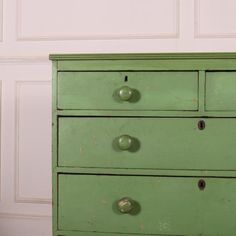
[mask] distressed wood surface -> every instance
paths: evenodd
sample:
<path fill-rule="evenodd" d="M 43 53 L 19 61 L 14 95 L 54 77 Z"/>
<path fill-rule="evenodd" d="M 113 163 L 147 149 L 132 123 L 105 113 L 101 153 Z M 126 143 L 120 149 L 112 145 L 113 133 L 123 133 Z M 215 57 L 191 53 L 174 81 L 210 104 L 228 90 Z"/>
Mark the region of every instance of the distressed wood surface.
<path fill-rule="evenodd" d="M 53 69 L 53 203 L 54 236 L 61 236 L 150 235 L 173 235 L 232 236 L 236 230 L 234 220 L 236 214 L 234 205 L 236 180 L 234 139 L 236 135 L 235 123 L 236 111 L 236 97 L 234 91 L 236 64 L 236 53 L 187 53 L 169 54 L 121 54 L 51 55 L 50 59 L 55 61 Z M 145 88 L 143 98 L 138 104 L 122 103 L 115 103 L 113 95 L 115 89 L 127 84 L 133 88 Z M 123 197 L 131 197 L 141 206 L 141 210 L 137 215 L 119 214 L 114 209 L 114 202 Z M 117 150 L 114 140 L 122 134 L 137 138 L 139 145 L 135 152 Z M 207 185 L 203 191 L 198 188 L 199 179 L 204 179 Z M 205 120 L 205 129 L 199 130 L 197 124 L 199 120 Z M 125 82 L 123 77 L 127 74 L 130 80 Z M 170 74 L 175 76 L 170 85 Z M 156 87 L 160 88 L 161 93 L 156 93 Z"/>
<path fill-rule="evenodd" d="M 59 72 L 58 77 L 58 109 L 72 109 L 87 110 L 91 109 L 96 110 L 171 110 L 198 110 L 198 72 Z M 123 101 L 118 97 L 119 92 L 124 86 L 129 88 L 133 91 L 133 95 L 129 101 Z"/>
<path fill-rule="evenodd" d="M 236 179 L 219 179 L 205 178 L 205 189 L 201 190 L 198 185 L 200 179 L 196 178 L 178 177 L 180 178 L 162 177 L 124 176 L 68 175 L 62 175 L 59 175 L 59 229 L 66 230 L 92 231 L 118 233 L 147 234 L 188 235 L 231 235 L 236 229 L 235 221 L 236 211 L 231 210 L 236 208 L 235 196 Z M 124 197 L 129 197 L 133 202 L 133 210 L 128 214 L 123 214 L 118 210 L 117 201 Z"/>
<path fill-rule="evenodd" d="M 236 132 L 236 119 L 219 119 L 215 118 L 211 119 L 187 118 L 121 118 L 87 118 L 69 117 L 67 118 L 59 118 L 59 133 L 58 142 L 59 146 L 58 157 L 58 165 L 68 167 L 87 167 L 143 169 L 159 169 L 214 170 L 236 170 L 236 160 L 235 156 L 236 150 L 235 142 Z M 119 148 L 118 138 L 123 135 L 130 135 L 132 142 L 130 149 L 124 150 Z M 203 119 L 205 123 L 205 130 L 199 130 L 198 124 Z"/>

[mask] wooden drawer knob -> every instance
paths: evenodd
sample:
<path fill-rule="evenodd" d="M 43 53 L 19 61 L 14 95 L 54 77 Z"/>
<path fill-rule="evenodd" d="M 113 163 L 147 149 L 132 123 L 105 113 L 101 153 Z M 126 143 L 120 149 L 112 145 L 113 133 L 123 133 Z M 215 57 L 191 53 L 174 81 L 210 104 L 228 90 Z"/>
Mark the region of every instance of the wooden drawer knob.
<path fill-rule="evenodd" d="M 127 135 L 120 135 L 122 136 L 118 137 L 118 145 L 119 149 L 124 150 L 129 150 L 132 146 L 133 142 L 133 138 L 131 136 Z"/>
<path fill-rule="evenodd" d="M 131 88 L 127 86 L 125 86 L 121 87 L 118 91 L 118 95 L 120 99 L 120 100 L 124 101 L 128 101 L 131 100 L 132 97 L 134 92 L 133 93 L 133 89 L 131 89 Z"/>
<path fill-rule="evenodd" d="M 125 197 L 121 199 L 117 202 L 117 207 L 120 212 L 124 214 L 128 214 L 129 213 L 134 209 L 134 205 L 132 200 L 129 198 Z"/>

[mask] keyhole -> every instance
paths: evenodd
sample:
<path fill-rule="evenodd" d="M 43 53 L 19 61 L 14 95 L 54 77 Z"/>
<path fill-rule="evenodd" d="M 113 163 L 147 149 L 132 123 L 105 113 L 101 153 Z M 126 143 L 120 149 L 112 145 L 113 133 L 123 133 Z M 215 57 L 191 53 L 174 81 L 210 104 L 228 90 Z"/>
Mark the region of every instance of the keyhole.
<path fill-rule="evenodd" d="M 128 82 L 128 76 L 126 75 L 124 79 L 124 82 Z"/>
<path fill-rule="evenodd" d="M 200 190 L 204 190 L 206 186 L 206 182 L 202 179 L 201 178 L 198 182 L 198 186 Z"/>
<path fill-rule="evenodd" d="M 198 123 L 198 126 L 199 130 L 204 130 L 205 128 L 205 121 L 204 120 L 200 120 Z"/>

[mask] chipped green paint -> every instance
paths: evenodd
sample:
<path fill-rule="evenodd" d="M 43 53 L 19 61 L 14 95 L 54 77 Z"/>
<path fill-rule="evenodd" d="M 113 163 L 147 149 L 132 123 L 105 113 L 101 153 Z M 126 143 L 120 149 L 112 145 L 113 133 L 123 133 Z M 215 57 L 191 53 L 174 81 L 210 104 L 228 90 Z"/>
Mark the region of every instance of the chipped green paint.
<path fill-rule="evenodd" d="M 75 230 L 91 232 L 94 231 L 112 233 L 148 234 L 179 235 L 222 235 L 231 236 L 233 232 L 236 232 L 236 225 L 235 223 L 236 211 L 231 209 L 236 209 L 236 179 L 221 179 L 205 178 L 206 186 L 204 190 L 200 190 L 198 186 L 199 178 L 174 177 L 122 176 L 73 175 L 61 174 L 59 177 L 59 211 L 58 222 L 60 230 Z M 136 202 L 133 207 L 134 209 L 128 213 L 121 213 L 118 208 L 117 201 L 124 197 L 129 198 Z"/>
<path fill-rule="evenodd" d="M 59 118 L 58 126 L 60 131 L 58 141 L 59 146 L 58 159 L 58 165 L 68 167 L 85 167 L 108 168 L 151 169 L 160 169 L 211 170 L 236 170 L 236 147 L 235 143 L 236 131 L 236 119 L 228 118 L 210 118 L 205 118 L 205 130 L 199 130 L 198 126 L 199 118 L 130 118 L 122 117 L 118 118 L 94 117 L 84 117 L 64 118 Z M 119 146 L 119 137 L 123 135 L 129 135 L 133 141 L 129 150 L 123 150 Z"/>
<path fill-rule="evenodd" d="M 206 75 L 206 110 L 211 111 L 236 111 L 236 98 L 235 94 L 236 82 L 236 72 L 230 71 L 226 72 L 207 72 Z"/>
<path fill-rule="evenodd" d="M 198 106 L 198 72 L 129 72 L 58 72 L 58 108 L 61 109 L 96 110 L 182 110 L 197 110 Z M 120 91 L 125 86 L 132 91 L 132 98 L 130 94 L 130 99 L 122 100 L 119 95 Z M 128 77 L 127 81 L 124 80 Z"/>

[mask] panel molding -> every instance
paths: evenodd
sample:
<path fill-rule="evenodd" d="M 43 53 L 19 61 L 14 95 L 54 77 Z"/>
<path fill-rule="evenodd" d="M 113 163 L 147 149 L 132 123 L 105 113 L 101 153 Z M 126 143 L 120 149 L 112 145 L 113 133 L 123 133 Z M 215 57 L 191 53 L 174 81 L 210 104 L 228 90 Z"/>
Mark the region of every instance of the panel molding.
<path fill-rule="evenodd" d="M 201 4 L 200 1 L 202 0 L 194 0 L 194 38 L 197 39 L 202 38 L 209 39 L 228 38 L 236 38 L 236 32 L 234 33 L 211 33 L 205 34 L 207 33 L 201 33 L 200 16 L 200 8 Z"/>
<path fill-rule="evenodd" d="M 0 64 L 8 64 L 13 65 L 18 64 L 16 65 L 21 64 L 47 64 L 51 63 L 48 57 L 40 57 L 34 56 L 36 57 L 0 57 Z"/>
<path fill-rule="evenodd" d="M 47 84 L 47 85 L 51 83 L 51 81 L 31 81 L 27 80 L 29 81 L 15 81 L 16 85 L 15 110 L 15 127 L 16 131 L 15 140 L 15 172 L 14 170 L 15 177 L 14 175 L 15 183 L 14 187 L 15 197 L 15 202 L 18 203 L 25 203 L 44 204 L 52 204 L 52 199 L 43 198 L 37 197 L 25 197 L 20 195 L 20 166 L 19 143 L 19 136 L 20 138 L 19 129 L 20 125 L 19 122 L 20 102 L 20 96 L 19 91 L 20 93 L 20 87 L 25 85 L 26 84 Z"/>
<path fill-rule="evenodd" d="M 0 80 L 0 203 L 2 200 L 2 80 Z"/>
<path fill-rule="evenodd" d="M 50 215 L 39 215 L 27 214 L 15 213 L 1 212 L 0 214 L 0 218 L 9 219 L 19 219 L 36 220 L 51 220 L 52 216 Z"/>
<path fill-rule="evenodd" d="M 140 39 L 175 39 L 179 38 L 180 32 L 180 0 L 174 0 L 175 14 L 175 19 L 173 22 L 174 33 L 166 33 L 150 34 L 152 35 L 146 34 L 125 34 L 115 35 L 107 34 L 81 35 L 77 35 L 65 36 L 59 35 L 54 37 L 48 36 L 30 37 L 26 36 L 25 37 L 21 31 L 22 21 L 21 22 L 22 11 L 21 13 L 22 0 L 16 0 L 17 6 L 16 28 L 16 41 L 57 41 L 78 40 L 119 40 Z"/>
<path fill-rule="evenodd" d="M 3 42 L 3 0 L 0 0 L 0 42 Z"/>

